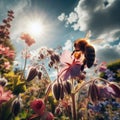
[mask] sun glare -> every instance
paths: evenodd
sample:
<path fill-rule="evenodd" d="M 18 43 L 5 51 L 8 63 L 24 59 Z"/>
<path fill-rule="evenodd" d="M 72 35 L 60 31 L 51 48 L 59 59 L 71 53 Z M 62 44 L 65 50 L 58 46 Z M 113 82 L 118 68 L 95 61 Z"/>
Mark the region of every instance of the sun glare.
<path fill-rule="evenodd" d="M 34 22 L 30 22 L 28 25 L 28 33 L 35 37 L 36 37 L 42 34 L 43 32 L 44 34 L 44 28 L 43 24 L 38 21 L 32 21 Z"/>

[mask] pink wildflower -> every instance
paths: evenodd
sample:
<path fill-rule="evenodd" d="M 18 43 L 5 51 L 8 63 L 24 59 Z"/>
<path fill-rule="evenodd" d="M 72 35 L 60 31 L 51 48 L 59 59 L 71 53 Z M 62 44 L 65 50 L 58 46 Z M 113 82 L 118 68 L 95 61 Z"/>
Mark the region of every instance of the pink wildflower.
<path fill-rule="evenodd" d="M 9 70 L 11 65 L 10 64 L 9 62 L 4 62 L 4 68 L 7 70 Z"/>
<path fill-rule="evenodd" d="M 15 53 L 12 49 L 11 51 L 9 47 L 6 47 L 0 44 L 0 54 L 2 54 L 2 55 L 11 59 L 13 59 L 15 57 Z"/>
<path fill-rule="evenodd" d="M 8 54 L 6 55 L 10 58 L 13 59 L 15 56 L 15 52 L 13 50 L 9 50 Z"/>
<path fill-rule="evenodd" d="M 27 59 L 28 58 L 32 57 L 31 56 L 30 52 L 25 49 L 25 50 L 22 51 L 22 57 Z"/>
<path fill-rule="evenodd" d="M 71 57 L 71 52 L 67 51 L 65 51 L 61 56 L 60 60 L 63 65 L 63 67 L 59 73 L 59 78 L 60 76 L 63 80 L 67 80 L 70 76 L 71 78 L 78 77 L 80 76 L 81 68 L 81 67 L 83 63 L 83 59 L 81 56 L 81 58 L 76 60 L 72 55 Z"/>
<path fill-rule="evenodd" d="M 102 62 L 99 67 L 99 71 L 102 72 L 104 72 L 107 68 L 107 67 L 105 62 Z"/>
<path fill-rule="evenodd" d="M 0 104 L 3 104 L 1 103 L 6 102 L 10 100 L 13 96 L 11 92 L 12 91 L 5 91 L 7 92 L 4 91 L 2 86 L 0 86 Z"/>
<path fill-rule="evenodd" d="M 107 86 L 111 89 L 109 90 L 111 94 L 115 97 L 116 97 L 120 98 L 120 86 L 114 82 L 110 82 L 109 86 Z"/>
<path fill-rule="evenodd" d="M 42 115 L 44 113 L 45 109 L 45 105 L 42 99 L 36 99 L 32 101 L 30 107 L 31 105 L 31 107 L 37 114 Z"/>
<path fill-rule="evenodd" d="M 35 44 L 35 40 L 28 34 L 24 33 L 21 35 L 21 39 L 26 41 L 24 42 L 29 46 L 31 46 L 34 42 Z"/>

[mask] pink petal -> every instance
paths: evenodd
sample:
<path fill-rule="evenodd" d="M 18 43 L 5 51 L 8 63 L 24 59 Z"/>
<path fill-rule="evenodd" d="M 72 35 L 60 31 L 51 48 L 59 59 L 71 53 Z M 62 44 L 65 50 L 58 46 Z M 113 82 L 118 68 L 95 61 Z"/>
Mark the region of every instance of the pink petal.
<path fill-rule="evenodd" d="M 73 60 L 72 55 L 71 57 L 71 52 L 66 50 L 66 51 L 63 52 L 60 58 L 61 63 L 66 64 L 64 63 L 68 63 L 72 64 Z"/>
<path fill-rule="evenodd" d="M 70 66 L 66 65 L 62 68 L 61 69 L 58 75 L 59 77 L 63 77 L 66 72 L 69 68 L 69 67 Z"/>
<path fill-rule="evenodd" d="M 107 91 L 113 94 L 115 94 L 114 90 L 110 87 L 108 85 L 107 90 Z"/>

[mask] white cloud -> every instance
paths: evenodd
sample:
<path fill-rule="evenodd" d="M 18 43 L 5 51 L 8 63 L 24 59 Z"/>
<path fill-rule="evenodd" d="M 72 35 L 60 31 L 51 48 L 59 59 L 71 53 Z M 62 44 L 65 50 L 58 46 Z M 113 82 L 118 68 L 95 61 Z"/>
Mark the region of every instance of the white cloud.
<path fill-rule="evenodd" d="M 79 30 L 79 25 L 77 24 L 73 24 L 71 27 L 76 31 L 77 30 Z"/>
<path fill-rule="evenodd" d="M 65 50 L 72 50 L 72 48 L 73 44 L 71 40 L 67 40 L 64 45 L 62 49 Z"/>
<path fill-rule="evenodd" d="M 116 45 L 105 44 L 103 45 L 96 45 L 95 47 L 96 53 L 96 57 L 100 62 L 104 61 L 108 62 L 113 61 L 117 59 L 120 59 L 120 43 Z"/>
<path fill-rule="evenodd" d="M 62 15 L 58 16 L 58 20 L 63 21 L 67 18 L 66 17 L 65 13 L 61 13 L 61 14 Z"/>
<path fill-rule="evenodd" d="M 55 71 L 51 71 L 51 73 L 49 75 L 51 79 L 55 79 L 57 76 L 57 71 L 53 70 Z"/>
<path fill-rule="evenodd" d="M 74 21 L 75 23 L 78 18 L 77 14 L 75 13 L 77 12 L 71 12 L 69 15 L 68 19 L 67 17 L 68 23 L 72 24 Z"/>
<path fill-rule="evenodd" d="M 120 16 L 118 10 L 119 12 L 120 5 L 120 1 L 118 0 L 99 0 L 101 1 L 95 0 L 91 0 L 90 2 L 87 0 L 80 0 L 78 3 L 78 4 L 74 9 L 68 16 L 70 16 L 66 18 L 68 19 L 64 19 L 65 23 L 71 23 L 69 24 L 74 30 L 78 30 L 86 32 L 90 30 L 91 30 L 93 36 L 97 38 L 102 38 L 106 40 L 106 42 L 110 42 L 114 40 L 118 40 L 120 37 Z M 74 20 L 73 17 L 73 12 L 75 16 L 74 15 Z M 65 13 L 64 16 L 66 16 Z"/>

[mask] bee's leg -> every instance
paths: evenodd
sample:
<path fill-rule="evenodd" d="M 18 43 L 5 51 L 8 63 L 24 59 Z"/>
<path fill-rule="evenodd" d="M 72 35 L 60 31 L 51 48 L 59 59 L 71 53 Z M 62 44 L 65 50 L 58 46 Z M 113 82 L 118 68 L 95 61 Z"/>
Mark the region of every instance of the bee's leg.
<path fill-rule="evenodd" d="M 72 56 L 74 54 L 76 50 L 74 50 L 71 55 Z"/>
<path fill-rule="evenodd" d="M 83 71 L 86 63 L 87 62 L 86 59 L 84 59 L 83 64 L 81 67 L 81 71 Z"/>

